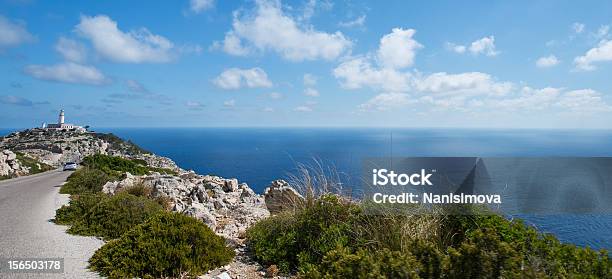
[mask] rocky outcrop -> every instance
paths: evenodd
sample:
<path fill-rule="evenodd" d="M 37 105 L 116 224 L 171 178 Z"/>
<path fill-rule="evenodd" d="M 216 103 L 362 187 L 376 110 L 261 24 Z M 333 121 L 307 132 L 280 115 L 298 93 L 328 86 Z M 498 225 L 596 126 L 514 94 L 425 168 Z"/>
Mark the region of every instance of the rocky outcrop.
<path fill-rule="evenodd" d="M 291 210 L 296 208 L 300 206 L 304 201 L 304 197 L 300 194 L 285 181 L 283 180 L 274 180 L 266 189 L 264 194 L 265 198 L 265 203 L 267 208 L 271 214 L 275 214 L 287 210 Z"/>
<path fill-rule="evenodd" d="M 192 172 L 184 172 L 179 176 L 156 174 L 137 176 L 126 174 L 125 178 L 119 181 L 105 183 L 103 187 L 104 193 L 114 194 L 121 190 L 140 184 L 150 188 L 152 197 L 166 197 L 170 199 L 172 204 L 172 210 L 194 217 L 204 222 L 214 231 L 235 242 L 242 243 L 247 228 L 257 221 L 269 216 L 269 212 L 266 207 L 263 196 L 257 194 L 245 183 L 239 183 L 237 179 L 227 179 L 216 176 L 204 175 L 199 175 Z"/>
<path fill-rule="evenodd" d="M 15 153 L 9 150 L 0 150 L 0 177 L 6 178 L 19 176 L 24 175 L 28 173 L 28 169 L 19 162 Z"/>
<path fill-rule="evenodd" d="M 171 202 L 172 211 L 180 212 L 200 220 L 218 234 L 224 236 L 236 252 L 236 256 L 231 263 L 223 267 L 212 270 L 200 278 L 241 278 L 263 278 L 262 267 L 251 259 L 246 250 L 246 230 L 254 223 L 270 215 L 262 195 L 257 194 L 245 183 L 241 183 L 236 179 L 228 179 L 216 176 L 196 174 L 192 171 L 183 171 L 178 176 L 154 173 L 149 175 L 137 176 L 126 174 L 123 180 L 106 183 L 103 187 L 103 191 L 111 195 L 137 185 L 141 185 L 150 188 L 152 197 L 167 197 Z"/>
<path fill-rule="evenodd" d="M 171 159 L 153 154 L 146 151 L 131 142 L 123 140 L 111 134 L 96 133 L 87 131 L 69 130 L 54 130 L 35 128 L 9 134 L 10 135 L 0 138 L 0 149 L 8 149 L 21 152 L 43 163 L 57 167 L 66 162 L 80 162 L 84 157 L 96 154 L 105 154 L 132 159 L 139 159 L 145 161 L 149 166 L 170 169 L 178 172 L 182 171 Z"/>

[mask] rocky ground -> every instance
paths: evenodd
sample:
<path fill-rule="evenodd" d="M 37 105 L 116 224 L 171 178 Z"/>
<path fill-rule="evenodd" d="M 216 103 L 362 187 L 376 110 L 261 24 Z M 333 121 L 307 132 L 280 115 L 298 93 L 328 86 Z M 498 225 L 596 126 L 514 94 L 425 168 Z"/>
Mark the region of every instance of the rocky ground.
<path fill-rule="evenodd" d="M 245 183 L 241 183 L 236 179 L 229 179 L 216 176 L 198 174 L 180 168 L 171 159 L 150 153 L 131 143 L 122 140 L 110 134 L 102 134 L 87 132 L 48 130 L 36 128 L 10 134 L 0 139 L 0 149 L 12 149 L 52 166 L 60 166 L 65 162 L 80 162 L 84 157 L 98 153 L 146 161 L 149 166 L 172 169 L 178 175 L 167 175 L 156 173 L 140 176 L 136 176 L 126 173 L 123 180 L 106 183 L 103 188 L 104 192 L 112 195 L 123 189 L 141 184 L 150 188 L 154 197 L 167 197 L 171 203 L 171 210 L 189 215 L 202 221 L 218 234 L 226 238 L 229 245 L 235 249 L 237 255 L 231 263 L 223 267 L 211 271 L 200 278 L 251 278 L 278 277 L 273 267 L 263 267 L 252 260 L 248 253 L 245 241 L 247 227 L 277 211 L 284 210 L 303 198 L 283 180 L 273 181 L 263 195 L 257 194 Z M 0 151 L 0 176 L 4 169 L 10 169 L 14 173 L 26 174 L 16 161 L 13 151 Z"/>

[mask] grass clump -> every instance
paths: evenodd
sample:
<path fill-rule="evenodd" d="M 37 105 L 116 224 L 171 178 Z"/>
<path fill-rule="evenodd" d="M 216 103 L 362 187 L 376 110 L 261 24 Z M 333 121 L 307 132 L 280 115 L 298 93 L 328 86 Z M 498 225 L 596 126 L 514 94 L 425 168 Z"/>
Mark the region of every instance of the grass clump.
<path fill-rule="evenodd" d="M 73 234 L 93 236 L 98 236 L 107 239 L 112 239 L 117 238 L 132 228 L 142 223 L 152 216 L 162 211 L 162 206 L 153 200 L 143 197 L 138 197 L 125 192 L 121 192 L 113 196 L 103 199 L 82 216 L 77 222 L 74 222 L 68 232 Z M 80 211 L 75 208 L 74 212 Z"/>
<path fill-rule="evenodd" d="M 154 216 L 144 223 L 127 232 L 120 238 L 109 242 L 98 250 L 95 253 L 89 261 L 91 269 L 110 278 L 157 278 L 195 276 L 202 274 L 211 269 L 227 264 L 234 256 L 234 251 L 225 245 L 224 239 L 216 234 L 203 223 L 193 218 L 177 213 L 164 212 Z"/>
<path fill-rule="evenodd" d="M 77 170 L 71 174 L 68 178 L 66 183 L 60 188 L 60 193 L 65 194 L 97 193 L 102 191 L 102 188 L 105 183 L 109 181 L 118 179 L 117 176 L 110 175 L 103 171 L 98 169 L 85 167 Z"/>

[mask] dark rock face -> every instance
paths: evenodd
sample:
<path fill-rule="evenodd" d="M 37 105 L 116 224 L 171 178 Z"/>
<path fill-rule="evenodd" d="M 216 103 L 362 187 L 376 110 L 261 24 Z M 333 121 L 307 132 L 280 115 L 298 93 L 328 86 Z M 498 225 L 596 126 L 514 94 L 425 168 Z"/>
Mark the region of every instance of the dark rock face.
<path fill-rule="evenodd" d="M 301 195 L 284 180 L 274 180 L 266 189 L 264 195 L 266 206 L 272 215 L 286 210 L 291 210 L 301 205 L 304 201 L 304 197 Z"/>

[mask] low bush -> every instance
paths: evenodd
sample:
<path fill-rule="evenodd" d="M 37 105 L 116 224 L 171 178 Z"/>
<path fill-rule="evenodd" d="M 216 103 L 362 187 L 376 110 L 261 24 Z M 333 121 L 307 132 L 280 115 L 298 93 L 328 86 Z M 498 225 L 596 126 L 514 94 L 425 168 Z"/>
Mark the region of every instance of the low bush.
<path fill-rule="evenodd" d="M 109 197 L 105 194 L 99 193 L 91 194 L 93 193 L 86 193 L 78 195 L 72 195 L 69 204 L 65 205 L 58 209 L 56 211 L 54 222 L 58 224 L 67 225 L 71 225 L 80 220 L 93 208 L 98 204 Z"/>
<path fill-rule="evenodd" d="M 345 278 L 349 279 L 356 278 L 364 279 L 375 278 L 419 278 L 418 272 L 421 268 L 421 264 L 417 261 L 415 257 L 409 253 L 402 253 L 398 251 L 392 251 L 386 248 L 379 251 L 369 251 L 364 249 L 360 249 L 355 252 L 351 252 L 347 247 L 340 247 L 339 248 L 329 251 L 322 260 L 320 264 L 309 264 L 301 270 L 302 277 L 315 279 L 320 278 Z"/>
<path fill-rule="evenodd" d="M 304 209 L 292 214 L 288 212 L 260 221 L 249 229 L 247 233 L 250 244 L 256 258 L 264 264 L 276 264 L 284 273 L 306 265 L 319 263 L 328 252 L 340 246 L 346 246 L 350 240 L 351 229 L 354 218 L 359 211 L 358 207 L 345 203 L 336 196 L 329 195 L 323 197 Z"/>
<path fill-rule="evenodd" d="M 122 192 L 108 198 L 104 199 L 93 207 L 79 220 L 72 225 L 68 232 L 73 234 L 93 236 L 98 236 L 107 239 L 112 239 L 117 238 L 132 228 L 142 223 L 152 216 L 164 210 L 157 202 L 144 197 L 139 197 L 123 192 Z"/>
<path fill-rule="evenodd" d="M 65 194 L 71 194 L 94 193 L 101 192 L 104 184 L 109 181 L 118 179 L 116 176 L 108 175 L 107 173 L 97 169 L 89 168 L 81 168 L 72 173 L 68 178 L 66 183 L 60 188 L 60 193 Z"/>
<path fill-rule="evenodd" d="M 119 157 L 100 154 L 97 154 L 88 156 L 83 159 L 82 164 L 87 167 L 100 170 L 111 176 L 120 176 L 127 172 L 136 175 L 143 175 L 148 174 L 153 171 L 166 174 L 177 174 L 173 171 L 168 169 L 150 167 L 142 160 L 132 160 Z"/>
<path fill-rule="evenodd" d="M 124 191 L 132 195 L 140 197 L 145 197 L 153 200 L 162 206 L 163 209 L 170 210 L 171 208 L 171 204 L 172 200 L 167 196 L 154 196 L 152 188 L 142 183 L 137 183 L 129 187 L 121 189 L 121 191 Z"/>
<path fill-rule="evenodd" d="M 293 211 L 287 211 L 256 223 L 247 232 L 248 244 L 256 260 L 265 265 L 278 265 L 283 272 L 296 272 L 305 277 L 314 278 L 462 278 L 612 278 L 612 264 L 607 251 L 596 252 L 588 248 L 581 248 L 574 245 L 560 243 L 555 237 L 539 233 L 519 220 L 509 220 L 499 215 L 474 211 L 472 215 L 457 215 L 441 210 L 431 214 L 411 215 L 370 215 L 362 208 L 362 204 L 346 202 L 334 196 L 323 195 L 303 208 Z M 388 255 L 406 255 L 393 261 Z"/>
<path fill-rule="evenodd" d="M 203 223 L 193 218 L 177 213 L 164 212 L 154 216 L 144 223 L 127 232 L 120 238 L 109 242 L 96 251 L 89 261 L 91 269 L 102 275 L 111 278 L 165 278 L 169 277 L 176 278 L 187 276 L 197 276 L 209 270 L 229 263 L 234 255 L 234 251 L 225 245 L 224 239 L 216 234 Z"/>

